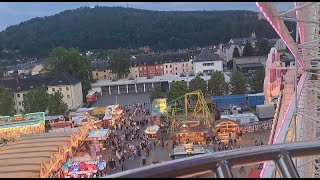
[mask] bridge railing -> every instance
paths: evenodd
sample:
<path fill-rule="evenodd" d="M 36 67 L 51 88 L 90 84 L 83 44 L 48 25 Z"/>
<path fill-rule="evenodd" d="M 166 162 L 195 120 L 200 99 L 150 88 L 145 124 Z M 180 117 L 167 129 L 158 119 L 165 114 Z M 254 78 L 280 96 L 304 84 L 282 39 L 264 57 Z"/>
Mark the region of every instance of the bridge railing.
<path fill-rule="evenodd" d="M 191 174 L 200 173 L 206 171 L 212 171 L 217 178 L 233 178 L 234 176 L 230 167 L 234 167 L 258 163 L 265 161 L 274 161 L 278 167 L 283 178 L 299 178 L 299 175 L 292 161 L 291 157 L 298 157 L 318 155 L 320 154 L 320 141 L 309 141 L 307 142 L 298 142 L 286 144 L 280 144 L 259 146 L 216 152 L 211 154 L 199 155 L 182 159 L 169 161 L 135 169 L 129 170 L 111 175 L 104 176 L 107 178 L 165 178 L 186 176 Z"/>

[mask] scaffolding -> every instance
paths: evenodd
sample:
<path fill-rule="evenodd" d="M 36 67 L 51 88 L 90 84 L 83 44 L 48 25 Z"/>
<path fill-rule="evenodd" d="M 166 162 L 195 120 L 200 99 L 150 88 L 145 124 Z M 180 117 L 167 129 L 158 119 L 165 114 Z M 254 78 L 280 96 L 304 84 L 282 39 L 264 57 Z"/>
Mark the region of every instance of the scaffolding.
<path fill-rule="evenodd" d="M 167 133 L 172 135 L 175 133 L 176 127 L 181 123 L 194 121 L 198 125 L 202 124 L 208 126 L 206 127 L 210 127 L 212 123 L 212 120 L 210 112 L 202 92 L 199 90 L 195 90 L 197 91 L 189 92 L 182 96 L 167 103 L 167 105 L 168 113 L 165 114 L 166 118 L 165 117 L 166 122 L 161 122 L 168 125 Z"/>

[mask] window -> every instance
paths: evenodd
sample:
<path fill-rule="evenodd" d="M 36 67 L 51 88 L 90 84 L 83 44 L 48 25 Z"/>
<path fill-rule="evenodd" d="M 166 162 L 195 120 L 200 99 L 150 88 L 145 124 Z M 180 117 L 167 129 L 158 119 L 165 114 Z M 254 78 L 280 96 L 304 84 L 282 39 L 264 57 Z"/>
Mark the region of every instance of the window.
<path fill-rule="evenodd" d="M 182 64 L 183 66 L 184 68 L 184 64 Z"/>
<path fill-rule="evenodd" d="M 203 63 L 203 66 L 214 66 L 214 63 Z"/>
<path fill-rule="evenodd" d="M 67 95 L 67 98 L 70 98 L 70 95 Z"/>
<path fill-rule="evenodd" d="M 25 95 L 26 94 L 23 94 L 23 98 Z"/>
<path fill-rule="evenodd" d="M 186 67 L 188 67 L 188 64 L 186 64 Z"/>
<path fill-rule="evenodd" d="M 158 69 L 158 66 L 156 66 L 156 69 Z"/>
<path fill-rule="evenodd" d="M 166 65 L 166 68 L 168 68 L 168 65 Z"/>
<path fill-rule="evenodd" d="M 16 105 L 15 101 L 14 103 L 13 101 L 13 105 Z"/>
<path fill-rule="evenodd" d="M 144 72 L 144 76 L 147 76 L 146 72 L 145 74 Z"/>
<path fill-rule="evenodd" d="M 97 71 L 96 76 L 98 76 L 98 72 Z"/>
<path fill-rule="evenodd" d="M 23 112 L 23 110 L 21 109 L 19 109 L 19 112 Z"/>
<path fill-rule="evenodd" d="M 160 66 L 160 69 L 162 69 L 162 66 Z"/>
<path fill-rule="evenodd" d="M 154 73 L 154 72 L 151 68 L 150 73 Z"/>
<path fill-rule="evenodd" d="M 177 67 L 174 69 L 177 70 Z"/>
<path fill-rule="evenodd" d="M 107 75 L 104 75 L 105 80 L 107 77 Z"/>
<path fill-rule="evenodd" d="M 55 88 L 52 88 L 52 91 L 55 91 Z"/>
<path fill-rule="evenodd" d="M 253 123 L 254 122 L 254 118 L 250 118 L 250 123 Z"/>
<path fill-rule="evenodd" d="M 142 67 L 140 67 L 140 70 L 142 70 Z"/>
<path fill-rule="evenodd" d="M 168 74 L 168 71 L 166 69 L 166 74 Z"/>
<path fill-rule="evenodd" d="M 20 98 L 20 94 L 16 94 L 18 95 L 16 96 Z"/>
<path fill-rule="evenodd" d="M 69 89 L 69 87 L 66 87 L 67 92 Z"/>
<path fill-rule="evenodd" d="M 18 105 L 21 106 L 23 104 L 20 102 L 18 102 Z"/>
<path fill-rule="evenodd" d="M 159 75 L 158 71 L 156 74 L 157 75 Z"/>
<path fill-rule="evenodd" d="M 172 65 L 170 63 L 170 68 L 172 68 Z"/>
<path fill-rule="evenodd" d="M 62 91 L 62 88 L 59 88 L 59 91 Z"/>
<path fill-rule="evenodd" d="M 146 70 L 146 67 L 143 68 Z"/>

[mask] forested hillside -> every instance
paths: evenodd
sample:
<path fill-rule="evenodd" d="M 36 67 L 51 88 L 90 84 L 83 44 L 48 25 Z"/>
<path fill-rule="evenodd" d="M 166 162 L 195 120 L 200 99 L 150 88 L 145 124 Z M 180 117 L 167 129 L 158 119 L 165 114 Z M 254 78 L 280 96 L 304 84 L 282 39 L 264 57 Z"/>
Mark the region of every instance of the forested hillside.
<path fill-rule="evenodd" d="M 159 50 L 183 48 L 188 48 L 216 44 L 227 41 L 233 37 L 248 37 L 254 30 L 258 38 L 276 38 L 278 37 L 266 20 L 258 20 L 257 12 L 245 11 L 194 11 L 190 12 L 182 11 L 158 11 L 142 10 L 130 8 L 114 7 L 101 7 L 97 6 L 94 8 L 84 7 L 73 10 L 68 10 L 52 16 L 41 18 L 35 18 L 25 22 L 9 27 L 4 31 L 0 33 L 0 50 L 4 49 L 9 50 L 19 50 L 23 55 L 35 57 L 46 57 L 53 48 L 58 46 L 71 47 L 77 47 L 82 50 L 99 49 L 111 49 L 120 47 L 127 48 L 138 48 L 142 46 L 148 45 L 154 50 Z"/>

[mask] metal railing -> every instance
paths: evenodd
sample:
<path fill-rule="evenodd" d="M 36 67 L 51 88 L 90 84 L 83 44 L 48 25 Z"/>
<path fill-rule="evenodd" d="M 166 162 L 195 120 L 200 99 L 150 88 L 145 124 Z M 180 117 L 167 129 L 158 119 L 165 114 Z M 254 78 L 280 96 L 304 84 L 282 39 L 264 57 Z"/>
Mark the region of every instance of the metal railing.
<path fill-rule="evenodd" d="M 307 142 L 298 142 L 286 144 L 281 144 L 258 146 L 224 151 L 216 152 L 211 154 L 199 155 L 182 159 L 165 162 L 144 167 L 134 169 L 110 175 L 105 176 L 105 178 L 162 178 L 179 177 L 202 172 L 207 171 L 212 171 L 215 177 L 220 178 L 233 178 L 234 176 L 230 167 L 234 167 L 258 163 L 265 161 L 275 161 L 283 178 L 299 178 L 299 175 L 292 161 L 291 157 L 298 157 L 318 155 L 320 154 L 320 141 L 309 141 Z"/>

